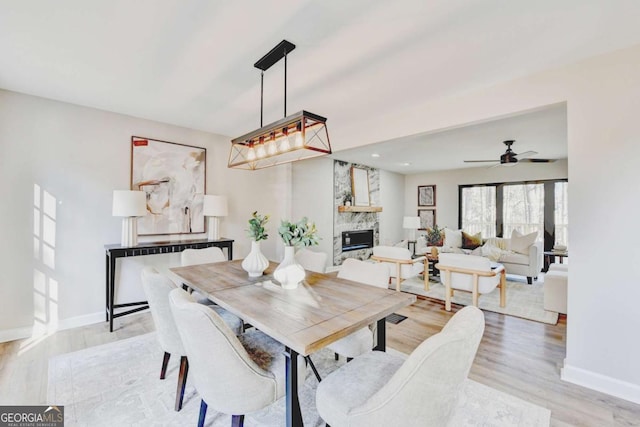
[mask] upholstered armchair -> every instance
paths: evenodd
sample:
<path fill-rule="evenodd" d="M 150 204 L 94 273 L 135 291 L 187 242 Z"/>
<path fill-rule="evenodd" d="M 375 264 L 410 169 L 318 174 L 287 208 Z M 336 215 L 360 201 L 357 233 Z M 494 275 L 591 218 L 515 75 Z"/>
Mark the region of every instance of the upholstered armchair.
<path fill-rule="evenodd" d="M 169 292 L 176 288 L 173 282 L 167 277 L 161 274 L 151 267 L 146 267 L 141 274 L 143 288 L 147 298 L 156 330 L 157 337 L 164 354 L 160 375 L 160 379 L 165 379 L 167 366 L 172 354 L 180 357 L 180 364 L 175 406 L 176 411 L 181 410 L 188 371 L 188 362 L 183 345 L 170 309 L 168 296 Z M 230 313 L 225 313 L 225 320 L 236 334 L 241 334 L 241 320 Z"/>
<path fill-rule="evenodd" d="M 441 273 L 441 279 L 445 287 L 445 309 L 451 312 L 451 300 L 454 290 L 464 291 L 472 293 L 472 297 L 473 305 L 477 307 L 478 303 L 479 295 L 492 292 L 496 287 L 500 287 L 500 306 L 504 307 L 506 303 L 506 273 L 503 265 L 497 264 L 491 262 L 488 258 L 472 255 L 445 253 L 439 254 L 439 261 L 435 267 L 439 269 Z"/>
<path fill-rule="evenodd" d="M 482 312 L 475 307 L 470 306 L 462 309 L 451 318 L 440 333 L 430 337 L 417 347 L 407 359 L 378 351 L 373 351 L 359 357 L 330 374 L 317 386 L 316 405 L 319 414 L 325 422 L 333 427 L 403 426 L 438 427 L 447 425 L 455 410 L 459 395 L 472 364 L 484 331 L 484 318 Z"/>
<path fill-rule="evenodd" d="M 207 409 L 210 405 L 215 411 L 232 415 L 232 426 L 243 426 L 244 414 L 265 408 L 285 395 L 285 346 L 259 331 L 255 330 L 245 333 L 239 339 L 217 313 L 207 306 L 194 303 L 189 294 L 179 288 L 169 293 L 170 304 L 189 362 L 195 387 L 202 400 L 199 414 L 198 426 L 204 426 Z M 303 369 L 298 376 L 298 386 L 302 387 L 307 373 Z M 299 357 L 299 366 L 305 366 L 303 357 Z"/>
<path fill-rule="evenodd" d="M 424 256 L 412 259 L 412 253 L 406 248 L 386 246 L 377 246 L 373 248 L 373 253 L 371 259 L 382 263 L 388 267 L 390 277 L 396 279 L 396 290 L 400 292 L 400 285 L 402 281 L 423 274 L 424 276 L 424 287 L 425 291 L 429 291 L 428 261 L 427 263 Z"/>
<path fill-rule="evenodd" d="M 344 279 L 382 288 L 388 290 L 389 277 L 389 273 L 388 269 L 385 265 L 377 263 L 371 263 L 351 258 L 344 260 L 337 277 Z M 370 351 L 371 351 L 375 344 L 374 339 L 376 331 L 376 324 L 374 324 L 359 330 L 329 345 L 328 348 L 340 355 L 346 356 L 348 360 Z"/>
<path fill-rule="evenodd" d="M 296 252 L 295 257 L 296 262 L 302 266 L 306 270 L 319 273 L 324 273 L 326 269 L 327 254 L 323 252 L 318 252 L 312 251 L 308 249 L 303 248 Z"/>

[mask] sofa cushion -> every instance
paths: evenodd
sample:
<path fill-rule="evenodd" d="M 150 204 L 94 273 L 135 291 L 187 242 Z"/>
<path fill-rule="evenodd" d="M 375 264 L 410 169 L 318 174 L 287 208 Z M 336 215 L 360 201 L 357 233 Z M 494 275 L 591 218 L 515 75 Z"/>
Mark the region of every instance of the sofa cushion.
<path fill-rule="evenodd" d="M 525 265 L 529 265 L 529 257 L 530 256 L 514 252 L 503 252 L 501 256 L 499 257 L 498 262 L 503 263 L 518 264 Z"/>
<path fill-rule="evenodd" d="M 535 241 L 538 235 L 538 232 L 534 232 L 526 235 L 522 235 L 518 230 L 513 230 L 511 238 L 511 250 L 518 253 L 522 254 L 527 255 L 529 254 L 529 250 L 531 246 Z"/>
<path fill-rule="evenodd" d="M 482 246 L 482 240 L 481 231 L 473 235 L 467 233 L 463 231 L 461 232 L 462 238 L 462 249 L 475 249 Z"/>
<path fill-rule="evenodd" d="M 494 237 L 492 238 L 488 238 L 485 243 L 496 247 L 502 250 L 509 251 L 510 249 L 510 239 L 506 238 Z"/>
<path fill-rule="evenodd" d="M 462 248 L 462 230 L 452 230 L 445 227 L 445 233 L 444 242 L 443 246 L 454 248 Z"/>
<path fill-rule="evenodd" d="M 494 245 L 487 242 L 483 247 L 482 245 L 481 254 L 483 256 L 489 258 L 492 262 L 497 262 L 505 251 Z"/>

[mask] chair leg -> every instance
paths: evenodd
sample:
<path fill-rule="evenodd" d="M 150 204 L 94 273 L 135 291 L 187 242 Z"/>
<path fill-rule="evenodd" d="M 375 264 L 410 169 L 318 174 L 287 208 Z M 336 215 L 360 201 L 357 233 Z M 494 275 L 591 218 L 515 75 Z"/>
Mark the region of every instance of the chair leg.
<path fill-rule="evenodd" d="M 532 278 L 531 276 L 527 276 L 527 282 L 530 286 L 532 283 Z"/>
<path fill-rule="evenodd" d="M 311 359 L 310 356 L 305 356 L 305 360 L 308 362 L 312 369 L 319 383 L 320 382 L 322 381 L 321 377 L 318 372 L 315 366 L 315 365 Z"/>
<path fill-rule="evenodd" d="M 168 363 L 170 358 L 170 353 L 166 352 L 164 352 L 164 355 L 161 369 L 160 378 L 162 380 L 164 380 Z"/>
<path fill-rule="evenodd" d="M 198 427 L 204 427 L 204 425 L 207 409 L 207 405 L 204 400 L 201 400 L 200 410 L 199 414 Z"/>
<path fill-rule="evenodd" d="M 339 359 L 339 357 L 338 353 L 334 353 L 335 362 L 336 361 L 340 360 Z"/>
<path fill-rule="evenodd" d="M 354 358 L 348 357 L 347 356 L 347 360 L 346 358 L 347 363 L 351 362 L 353 359 Z"/>
<path fill-rule="evenodd" d="M 180 411 L 182 407 L 183 400 L 186 383 L 188 372 L 189 365 L 188 364 L 188 360 L 186 356 L 181 356 L 179 374 L 177 387 L 176 394 L 175 411 Z"/>
<path fill-rule="evenodd" d="M 243 427 L 244 423 L 244 415 L 232 415 L 232 421 L 231 426 L 234 427 Z"/>

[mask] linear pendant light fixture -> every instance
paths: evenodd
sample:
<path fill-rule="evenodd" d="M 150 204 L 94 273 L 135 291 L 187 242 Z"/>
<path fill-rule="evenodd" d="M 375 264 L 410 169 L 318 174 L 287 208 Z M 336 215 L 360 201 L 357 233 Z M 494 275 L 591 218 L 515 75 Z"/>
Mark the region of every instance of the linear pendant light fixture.
<path fill-rule="evenodd" d="M 295 49 L 295 45 L 287 41 L 283 40 L 268 53 L 255 63 L 255 67 L 261 70 L 261 83 L 260 128 L 232 140 L 228 168 L 255 170 L 332 153 L 326 123 L 326 118 L 303 110 L 287 117 L 286 101 L 287 87 L 287 54 Z M 263 100 L 264 72 L 276 63 L 284 57 L 284 118 L 263 127 Z"/>

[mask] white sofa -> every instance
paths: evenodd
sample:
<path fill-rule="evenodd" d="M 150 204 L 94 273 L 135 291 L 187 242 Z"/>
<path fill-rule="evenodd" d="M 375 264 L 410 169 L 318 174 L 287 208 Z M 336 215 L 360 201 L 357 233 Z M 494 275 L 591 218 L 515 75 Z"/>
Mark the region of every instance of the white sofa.
<path fill-rule="evenodd" d="M 526 276 L 528 284 L 532 284 L 533 280 L 537 278 L 542 268 L 543 262 L 543 253 L 542 242 L 535 242 L 529 247 L 528 254 L 524 254 L 511 251 L 511 238 L 489 238 L 484 241 L 484 246 L 472 250 L 468 249 L 463 249 L 459 247 L 447 246 L 447 240 L 442 247 L 436 247 L 439 253 L 462 253 L 483 256 L 504 265 L 507 274 Z M 426 245 L 426 241 L 422 237 L 418 239 L 416 246 L 416 254 L 426 254 L 431 251 L 431 247 Z"/>

